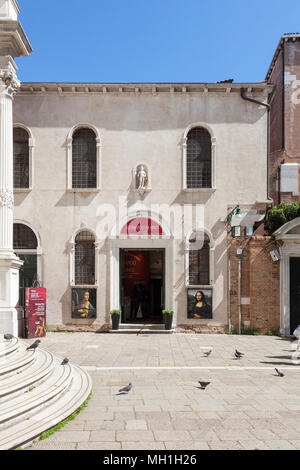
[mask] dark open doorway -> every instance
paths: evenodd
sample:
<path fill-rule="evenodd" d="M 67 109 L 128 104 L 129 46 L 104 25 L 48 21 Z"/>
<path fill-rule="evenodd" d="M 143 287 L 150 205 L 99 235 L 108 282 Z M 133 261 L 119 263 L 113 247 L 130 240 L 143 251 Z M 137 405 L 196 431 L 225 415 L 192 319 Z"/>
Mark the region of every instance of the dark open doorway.
<path fill-rule="evenodd" d="M 153 250 L 151 249 L 120 249 L 120 274 L 122 321 L 124 323 L 146 323 L 151 324 L 158 323 L 162 323 L 162 311 L 164 308 L 164 281 L 165 249 L 159 249 Z"/>
<path fill-rule="evenodd" d="M 290 333 L 292 334 L 296 328 L 300 323 L 300 258 L 291 258 L 290 261 Z"/>

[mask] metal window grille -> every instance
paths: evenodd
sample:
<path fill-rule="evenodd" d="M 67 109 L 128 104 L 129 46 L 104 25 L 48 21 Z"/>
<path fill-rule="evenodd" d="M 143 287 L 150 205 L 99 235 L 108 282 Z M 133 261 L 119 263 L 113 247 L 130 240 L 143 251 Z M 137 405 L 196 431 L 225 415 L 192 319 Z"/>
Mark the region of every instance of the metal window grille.
<path fill-rule="evenodd" d="M 95 239 L 92 233 L 86 231 L 82 231 L 76 236 L 75 243 L 75 285 L 95 285 Z"/>
<path fill-rule="evenodd" d="M 96 137 L 94 132 L 91 129 L 83 128 L 76 131 L 73 136 L 72 147 L 72 188 L 97 188 L 97 158 Z"/>
<path fill-rule="evenodd" d="M 211 137 L 208 131 L 203 128 L 194 128 L 188 133 L 187 142 L 187 160 L 186 164 L 187 182 L 187 188 L 210 188 L 212 183 L 211 168 Z"/>
<path fill-rule="evenodd" d="M 209 238 L 205 233 L 204 241 L 202 249 L 196 250 L 189 249 L 189 285 L 197 286 L 198 285 L 204 285 L 206 286 L 210 284 L 209 258 L 210 256 L 210 243 Z M 195 243 L 195 238 L 191 237 L 190 244 Z"/>
<path fill-rule="evenodd" d="M 29 188 L 29 137 L 27 131 L 21 128 L 15 128 L 13 134 L 13 149 L 14 171 L 14 188 Z"/>
<path fill-rule="evenodd" d="M 36 249 L 38 245 L 36 236 L 35 235 L 33 231 L 27 226 L 23 224 L 14 224 L 13 229 L 13 245 L 14 249 Z"/>

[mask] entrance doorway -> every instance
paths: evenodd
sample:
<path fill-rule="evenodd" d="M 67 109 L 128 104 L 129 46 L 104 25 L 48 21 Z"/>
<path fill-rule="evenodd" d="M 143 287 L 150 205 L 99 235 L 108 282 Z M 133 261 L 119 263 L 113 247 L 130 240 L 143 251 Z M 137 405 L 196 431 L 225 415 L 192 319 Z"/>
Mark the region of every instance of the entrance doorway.
<path fill-rule="evenodd" d="M 120 249 L 120 297 L 123 323 L 147 323 L 151 324 L 158 323 L 162 323 L 162 313 L 165 303 L 165 249 Z"/>
<path fill-rule="evenodd" d="M 290 333 L 292 334 L 293 332 L 300 323 L 300 258 L 290 258 Z"/>

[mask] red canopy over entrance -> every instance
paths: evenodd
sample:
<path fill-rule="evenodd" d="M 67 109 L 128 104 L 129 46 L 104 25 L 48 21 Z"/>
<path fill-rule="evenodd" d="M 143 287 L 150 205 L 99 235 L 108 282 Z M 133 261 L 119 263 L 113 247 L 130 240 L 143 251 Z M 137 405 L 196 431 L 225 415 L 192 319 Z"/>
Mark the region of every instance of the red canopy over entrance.
<path fill-rule="evenodd" d="M 158 223 L 153 220 L 149 218 L 136 218 L 131 220 L 123 227 L 121 231 L 121 235 L 139 235 L 137 236 L 146 235 L 162 235 L 163 233 L 162 227 Z"/>

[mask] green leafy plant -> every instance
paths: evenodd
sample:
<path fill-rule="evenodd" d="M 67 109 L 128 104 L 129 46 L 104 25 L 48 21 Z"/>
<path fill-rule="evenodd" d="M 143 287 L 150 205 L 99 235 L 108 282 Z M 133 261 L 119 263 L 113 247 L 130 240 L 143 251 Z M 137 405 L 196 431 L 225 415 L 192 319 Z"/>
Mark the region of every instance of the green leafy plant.
<path fill-rule="evenodd" d="M 265 229 L 268 235 L 271 235 L 282 226 L 288 222 L 300 216 L 300 204 L 296 202 L 289 204 L 284 203 L 280 203 L 279 205 L 274 207 L 268 212 L 268 216 L 267 220 L 265 224 Z"/>
<path fill-rule="evenodd" d="M 115 314 L 120 315 L 123 313 L 119 310 L 111 310 L 110 313 L 111 315 Z"/>
<path fill-rule="evenodd" d="M 244 328 L 241 333 L 243 335 L 253 336 L 257 336 L 259 335 L 259 331 L 255 329 L 249 328 Z"/>
<path fill-rule="evenodd" d="M 236 334 L 235 327 L 232 325 L 229 330 L 229 333 L 227 334 L 232 335 Z"/>
<path fill-rule="evenodd" d="M 92 391 L 88 397 L 82 405 L 67 418 L 63 421 L 59 423 L 55 426 L 44 432 L 40 435 L 39 440 L 43 440 L 47 438 L 51 435 L 53 434 L 64 427 L 68 422 L 74 419 L 79 414 L 82 409 L 86 407 L 92 395 Z"/>
<path fill-rule="evenodd" d="M 172 310 L 163 310 L 162 313 L 164 315 L 174 315 L 174 311 Z"/>

